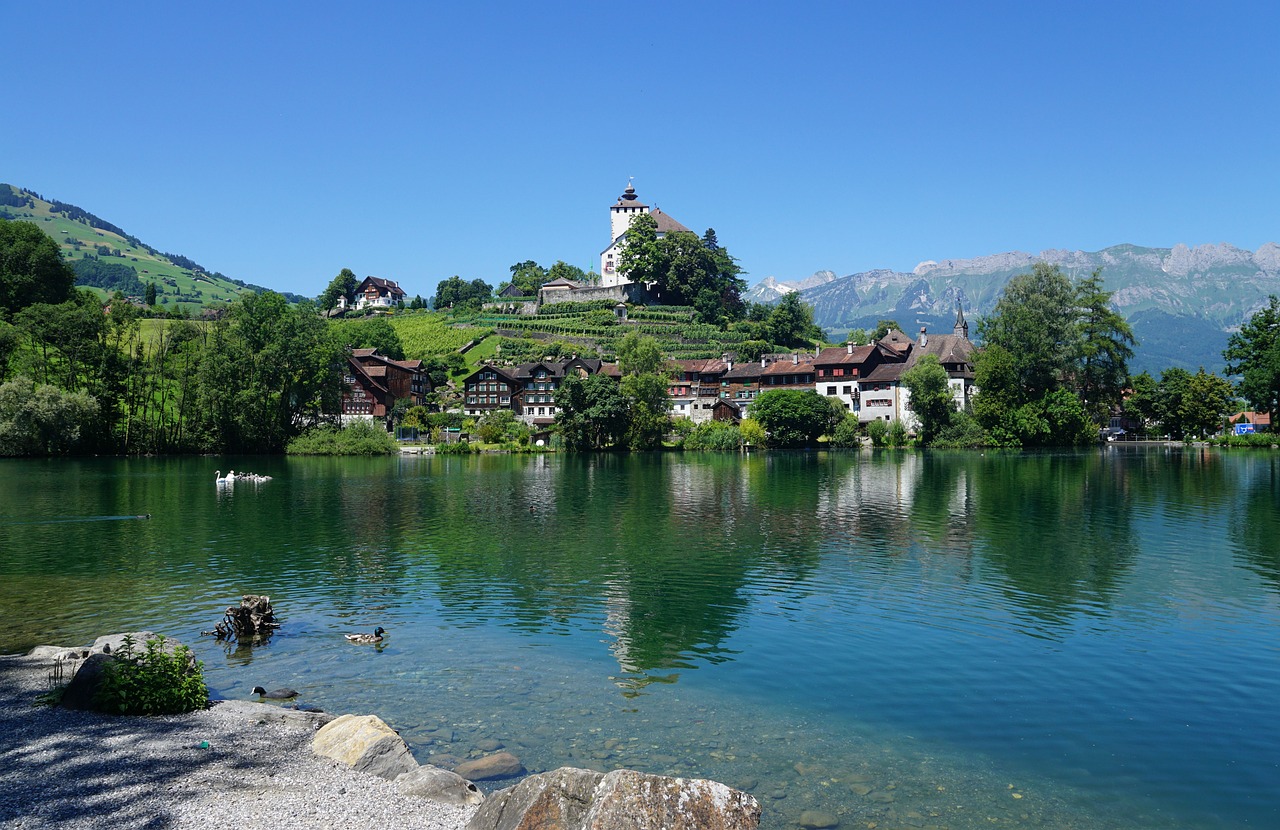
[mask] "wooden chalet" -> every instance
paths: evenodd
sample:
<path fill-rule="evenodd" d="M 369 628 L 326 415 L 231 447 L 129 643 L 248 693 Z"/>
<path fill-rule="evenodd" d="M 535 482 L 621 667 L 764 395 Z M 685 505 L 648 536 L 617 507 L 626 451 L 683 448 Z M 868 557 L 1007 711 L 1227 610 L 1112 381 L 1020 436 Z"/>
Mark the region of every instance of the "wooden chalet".
<path fill-rule="evenodd" d="M 430 379 L 421 360 L 395 360 L 379 354 L 374 348 L 353 349 L 348 356 L 342 395 L 342 415 L 349 416 L 386 417 L 398 399 L 408 399 L 412 405 L 422 405 L 431 391 Z"/>

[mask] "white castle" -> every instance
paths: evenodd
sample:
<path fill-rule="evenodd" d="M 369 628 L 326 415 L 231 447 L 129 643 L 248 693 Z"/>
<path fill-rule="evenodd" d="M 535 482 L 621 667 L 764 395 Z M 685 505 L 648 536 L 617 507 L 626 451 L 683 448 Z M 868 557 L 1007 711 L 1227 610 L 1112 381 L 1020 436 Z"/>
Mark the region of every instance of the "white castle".
<path fill-rule="evenodd" d="M 649 214 L 656 220 L 658 238 L 669 232 L 681 231 L 689 232 L 689 229 L 656 207 L 651 211 L 648 205 L 640 201 L 630 180 L 626 188 L 615 204 L 610 207 L 611 243 L 601 254 L 600 267 L 601 285 L 605 287 L 622 285 L 630 282 L 626 273 L 619 270 L 621 250 L 625 245 L 625 238 L 635 217 L 641 214 Z"/>

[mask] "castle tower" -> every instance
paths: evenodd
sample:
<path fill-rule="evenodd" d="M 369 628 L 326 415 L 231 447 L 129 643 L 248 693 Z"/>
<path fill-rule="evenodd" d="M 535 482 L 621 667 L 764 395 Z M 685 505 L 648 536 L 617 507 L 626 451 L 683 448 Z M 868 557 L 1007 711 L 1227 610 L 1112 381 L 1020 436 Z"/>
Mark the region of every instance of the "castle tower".
<path fill-rule="evenodd" d="M 630 179 L 626 188 L 615 204 L 610 208 L 611 230 L 611 241 L 615 240 L 629 229 L 631 222 L 636 215 L 649 212 L 649 207 L 638 199 Z"/>
<path fill-rule="evenodd" d="M 619 263 L 622 246 L 619 242 L 619 238 L 628 231 L 634 218 L 643 213 L 649 213 L 649 207 L 638 199 L 630 178 L 626 188 L 610 210 L 611 232 L 611 243 L 601 254 L 600 274 L 602 286 L 614 286 L 627 282 L 626 276 L 619 271 Z"/>

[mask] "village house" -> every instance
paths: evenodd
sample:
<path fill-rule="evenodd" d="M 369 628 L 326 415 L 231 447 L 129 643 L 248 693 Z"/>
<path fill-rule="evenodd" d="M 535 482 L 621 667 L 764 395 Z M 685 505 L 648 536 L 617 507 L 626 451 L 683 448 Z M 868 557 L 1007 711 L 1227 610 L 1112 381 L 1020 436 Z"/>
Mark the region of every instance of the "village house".
<path fill-rule="evenodd" d="M 338 297 L 337 309 L 353 308 L 356 310 L 386 308 L 393 308 L 405 300 L 406 294 L 395 281 L 380 278 L 371 276 L 367 276 L 356 290 L 354 303 L 349 305 L 344 297 Z"/>
<path fill-rule="evenodd" d="M 761 392 L 786 389 L 808 391 L 814 390 L 816 377 L 813 354 L 793 354 L 765 355 L 758 360 L 738 364 L 727 370 L 722 377 L 720 398 L 736 406 L 742 417 L 748 417 L 751 403 Z"/>
<path fill-rule="evenodd" d="M 714 405 L 720 398 L 722 377 L 733 365 L 727 354 L 720 358 L 706 359 L 686 359 L 672 361 L 672 378 L 668 386 L 670 402 L 669 411 L 673 417 L 687 417 L 695 423 L 701 423 L 712 418 Z"/>
<path fill-rule="evenodd" d="M 574 357 L 555 361 L 550 359 L 505 367 L 485 364 L 463 380 L 463 410 L 465 414 L 479 418 L 499 409 L 509 409 L 523 422 L 534 427 L 545 427 L 553 423 L 558 410 L 555 403 L 555 394 L 566 377 L 575 375 L 581 377 L 598 374 L 619 378 L 620 373 L 616 364 L 610 364 L 597 359 Z"/>
<path fill-rule="evenodd" d="M 374 348 L 353 349 L 347 358 L 341 405 L 343 419 L 384 418 L 389 415 L 397 400 L 406 399 L 413 405 L 422 405 L 431 391 L 431 382 L 421 360 L 395 360 L 379 354 Z"/>

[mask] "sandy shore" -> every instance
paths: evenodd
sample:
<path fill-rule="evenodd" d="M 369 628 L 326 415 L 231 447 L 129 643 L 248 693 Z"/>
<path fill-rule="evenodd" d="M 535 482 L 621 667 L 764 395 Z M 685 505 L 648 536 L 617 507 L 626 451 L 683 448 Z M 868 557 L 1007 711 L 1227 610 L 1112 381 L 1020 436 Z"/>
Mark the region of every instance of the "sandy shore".
<path fill-rule="evenodd" d="M 38 696 L 49 688 L 50 659 L 0 655 L 0 828 L 136 828 L 184 830 L 196 828 L 318 830 L 354 829 L 461 830 L 476 808 L 451 806 L 399 795 L 391 782 L 359 773 L 314 755 L 309 748 L 315 726 L 309 722 L 282 723 L 277 706 L 240 701 L 220 703 L 205 711 L 170 717 L 113 717 L 35 704 Z"/>

